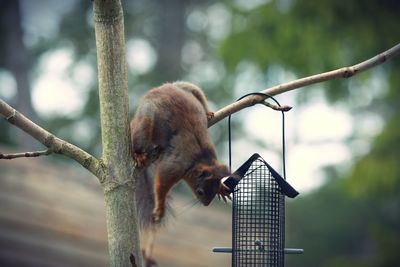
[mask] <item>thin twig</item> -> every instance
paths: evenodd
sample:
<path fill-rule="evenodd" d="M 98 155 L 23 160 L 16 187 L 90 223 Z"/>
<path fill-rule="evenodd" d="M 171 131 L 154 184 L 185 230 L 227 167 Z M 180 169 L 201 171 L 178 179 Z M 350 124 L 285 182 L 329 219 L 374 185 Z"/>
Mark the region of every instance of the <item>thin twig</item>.
<path fill-rule="evenodd" d="M 55 153 L 62 154 L 76 161 L 91 172 L 98 177 L 102 177 L 101 172 L 102 172 L 102 168 L 99 160 L 82 149 L 59 138 L 54 135 L 36 124 L 27 118 L 22 114 L 13 108 L 0 98 L 0 114 L 10 123 L 21 129 L 46 146 L 51 153 Z M 25 152 L 20 154 L 24 154 L 25 158 Z"/>
<path fill-rule="evenodd" d="M 341 78 L 348 78 L 381 64 L 395 56 L 400 52 L 400 44 L 398 44 L 382 53 L 377 55 L 374 57 L 349 67 L 346 67 L 331 71 L 306 77 L 268 88 L 260 92 L 273 96 L 299 88 L 310 85 L 330 80 Z M 265 97 L 258 95 L 246 97 L 236 102 L 226 106 L 214 113 L 214 115 L 208 122 L 209 127 L 230 115 L 247 107 L 263 102 Z"/>
<path fill-rule="evenodd" d="M 52 150 L 51 149 L 47 149 L 47 150 L 40 151 L 28 152 L 14 153 L 6 154 L 0 153 L 0 159 L 12 159 L 24 157 L 33 157 L 46 156 L 52 154 Z"/>
<path fill-rule="evenodd" d="M 270 103 L 266 101 L 263 101 L 260 103 L 272 109 L 277 111 L 281 111 L 286 112 L 291 110 L 293 108 L 290 106 L 286 105 L 280 106 Z"/>

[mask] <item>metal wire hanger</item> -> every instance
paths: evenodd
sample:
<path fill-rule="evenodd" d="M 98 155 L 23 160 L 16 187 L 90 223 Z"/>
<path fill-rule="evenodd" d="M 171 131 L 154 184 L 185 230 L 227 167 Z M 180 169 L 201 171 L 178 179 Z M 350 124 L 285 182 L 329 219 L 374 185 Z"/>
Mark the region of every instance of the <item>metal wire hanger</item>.
<path fill-rule="evenodd" d="M 285 151 L 285 114 L 284 116 L 285 110 L 281 109 L 282 117 L 282 159 L 283 177 L 286 181 L 286 169 L 285 156 L 286 158 Z M 228 132 L 229 152 L 229 166 L 230 172 L 232 169 L 232 149 L 231 145 L 232 141 L 231 130 L 231 116 L 233 115 L 229 115 L 228 120 Z M 269 98 L 273 100 L 277 105 L 279 108 L 283 108 L 282 107 L 278 101 L 272 96 L 268 94 L 259 92 L 252 92 L 254 93 L 249 93 L 239 98 L 236 102 L 240 101 L 242 99 L 251 95 L 256 95 L 265 97 L 264 101 Z"/>

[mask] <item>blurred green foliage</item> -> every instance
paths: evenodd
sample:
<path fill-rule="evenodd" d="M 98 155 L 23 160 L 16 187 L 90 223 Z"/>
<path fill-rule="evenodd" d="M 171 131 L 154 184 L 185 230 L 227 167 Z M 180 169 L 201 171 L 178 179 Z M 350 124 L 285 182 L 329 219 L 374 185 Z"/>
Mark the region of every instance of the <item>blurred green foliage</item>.
<path fill-rule="evenodd" d="M 287 212 L 287 247 L 301 247 L 305 249 L 304 255 L 286 257 L 288 266 L 321 266 L 325 267 L 364 266 L 398 266 L 398 252 L 400 248 L 400 113 L 398 109 L 400 105 L 400 62 L 397 58 L 381 67 L 384 74 L 382 79 L 387 79 L 388 91 L 381 97 L 373 98 L 371 102 L 353 106 L 354 99 L 362 99 L 372 93 L 364 86 L 362 91 L 345 80 L 328 82 L 324 84 L 326 96 L 330 101 L 345 103 L 355 115 L 366 111 L 378 114 L 385 121 L 383 130 L 373 141 L 367 154 L 356 159 L 354 165 L 344 177 L 338 177 L 337 172 L 327 172 L 327 182 L 320 188 L 296 200 L 289 202 Z M 357 63 L 387 49 L 400 41 L 400 32 L 397 27 L 400 23 L 400 1 L 377 1 L 309 1 L 303 0 L 283 1 L 269 1 L 254 10 L 243 10 L 232 4 L 233 24 L 232 34 L 222 42 L 220 49 L 222 57 L 229 70 L 234 72 L 240 62 L 247 61 L 251 62 L 267 73 L 268 66 L 281 65 L 300 76 L 305 76 Z M 371 76 L 370 72 L 357 78 L 359 88 Z M 305 90 L 304 94 L 313 95 L 313 90 Z"/>
<path fill-rule="evenodd" d="M 262 70 L 273 64 L 279 64 L 301 76 L 310 75 L 356 63 L 385 50 L 399 42 L 400 34 L 398 30 L 400 2 L 395 0 L 380 0 L 364 1 L 360 0 L 346 1 L 334 1 L 324 0 L 318 1 L 296 0 L 269 1 L 255 10 L 242 10 L 233 5 L 232 32 L 223 42 L 220 49 L 223 60 L 229 69 L 233 71 L 240 61 L 248 60 L 258 65 Z M 338 100 L 349 95 L 347 83 L 342 81 L 334 81 L 326 84 L 330 89 L 325 91 L 330 100 Z"/>

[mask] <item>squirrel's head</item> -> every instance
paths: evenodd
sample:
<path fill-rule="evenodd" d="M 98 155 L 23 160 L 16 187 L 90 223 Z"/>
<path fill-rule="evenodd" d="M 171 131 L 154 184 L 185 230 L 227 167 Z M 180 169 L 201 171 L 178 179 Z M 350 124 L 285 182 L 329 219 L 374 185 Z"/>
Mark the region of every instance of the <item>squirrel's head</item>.
<path fill-rule="evenodd" d="M 217 163 L 210 165 L 199 163 L 194 169 L 188 176 L 187 179 L 185 179 L 198 199 L 203 205 L 208 206 L 219 191 L 220 186 L 220 182 L 222 178 L 227 176 L 230 174 L 227 167 L 223 164 Z"/>

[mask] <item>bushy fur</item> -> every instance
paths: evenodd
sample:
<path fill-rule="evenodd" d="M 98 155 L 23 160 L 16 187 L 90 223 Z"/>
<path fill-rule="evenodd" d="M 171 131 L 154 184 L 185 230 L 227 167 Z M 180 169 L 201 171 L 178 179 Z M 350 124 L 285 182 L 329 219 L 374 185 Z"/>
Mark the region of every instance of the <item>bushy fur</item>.
<path fill-rule="evenodd" d="M 208 132 L 207 117 L 212 114 L 208 109 L 204 93 L 198 87 L 185 82 L 178 82 L 174 84 L 168 83 L 153 89 L 143 96 L 136 111 L 135 116 L 131 123 L 132 151 L 132 156 L 138 167 L 147 168 L 143 180 L 139 182 L 138 190 L 143 190 L 144 194 L 154 199 L 154 205 L 151 216 L 153 222 L 159 223 L 165 215 L 166 200 L 168 193 L 173 186 L 181 180 L 185 181 L 199 200 L 205 205 L 209 204 L 218 192 L 221 178 L 229 174 L 227 167 L 217 161 L 215 149 Z M 148 178 L 150 174 L 153 178 L 153 190 L 150 194 L 151 183 Z M 148 216 L 149 206 L 146 211 L 142 210 L 139 216 Z M 147 201 L 142 198 L 137 203 Z M 138 198 L 143 193 L 138 191 Z"/>

